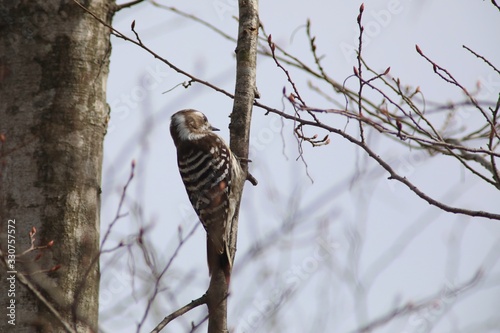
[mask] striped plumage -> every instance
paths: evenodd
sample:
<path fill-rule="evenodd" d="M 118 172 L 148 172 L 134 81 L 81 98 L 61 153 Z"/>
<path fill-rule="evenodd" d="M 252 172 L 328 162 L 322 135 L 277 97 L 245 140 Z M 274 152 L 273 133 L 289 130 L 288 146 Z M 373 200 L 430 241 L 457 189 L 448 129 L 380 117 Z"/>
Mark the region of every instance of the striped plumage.
<path fill-rule="evenodd" d="M 228 282 L 231 265 L 231 260 L 229 255 L 228 240 L 231 223 L 235 211 L 236 201 L 232 196 L 232 181 L 238 177 L 242 177 L 243 173 L 238 161 L 222 138 L 212 132 L 218 130 L 211 125 L 204 114 L 194 110 L 181 110 L 174 114 L 171 119 L 170 130 L 177 152 L 178 167 L 190 201 L 207 233 L 207 253 L 209 272 L 213 270 L 214 265 L 219 265 L 224 269 Z"/>

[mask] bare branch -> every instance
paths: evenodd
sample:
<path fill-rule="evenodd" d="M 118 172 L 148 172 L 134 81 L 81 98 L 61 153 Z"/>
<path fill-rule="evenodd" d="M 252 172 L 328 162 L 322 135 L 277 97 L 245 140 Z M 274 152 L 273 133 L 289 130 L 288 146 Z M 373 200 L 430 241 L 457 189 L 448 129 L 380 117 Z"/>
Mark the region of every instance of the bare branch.
<path fill-rule="evenodd" d="M 143 44 L 139 42 L 134 40 L 120 32 L 108 24 L 91 11 L 77 1 L 77 0 L 73 0 L 76 4 L 93 17 L 103 25 L 110 29 L 112 34 L 117 37 L 134 44 L 138 46 L 146 51 L 160 61 L 164 63 L 172 69 L 178 73 L 182 74 L 188 77 L 193 82 L 197 82 L 223 94 L 232 99 L 234 99 L 234 95 L 206 81 L 200 79 L 183 70 L 176 66 L 172 63 L 159 55 L 148 47 Z"/>
<path fill-rule="evenodd" d="M 272 41 L 272 37 L 273 36 L 269 35 L 268 40 L 269 47 L 271 51 L 273 60 L 275 61 L 275 63 L 285 74 L 289 83 L 290 83 L 295 94 L 296 95 L 290 95 L 289 99 L 297 99 L 301 102 L 301 106 L 307 106 L 306 102 L 303 99 L 300 94 L 294 81 L 293 81 L 289 72 L 284 66 L 282 66 L 276 57 L 275 51 L 276 47 L 274 43 Z"/>
<path fill-rule="evenodd" d="M 40 301 L 61 324 L 67 332 L 72 333 L 77 333 L 76 329 L 73 328 L 71 324 L 64 319 L 62 315 L 54 306 L 51 301 L 46 298 L 37 288 L 37 287 L 30 282 L 23 274 L 17 271 L 13 272 L 9 270 L 5 255 L 1 249 L 0 254 L 1 261 L 6 271 L 10 271 L 10 273 L 15 274 L 17 280 L 22 284 Z M 78 323 L 84 325 L 84 323 L 80 322 Z M 76 328 L 76 321 L 74 324 Z"/>
<path fill-rule="evenodd" d="M 149 297 L 147 305 L 142 318 L 140 322 L 138 323 L 137 328 L 137 332 L 140 332 L 141 327 L 145 322 L 153 303 L 160 291 L 160 283 L 162 278 L 171 266 L 174 260 L 177 256 L 180 250 L 185 243 L 194 233 L 200 224 L 201 223 L 196 223 L 190 231 L 184 238 L 180 237 L 179 242 L 174 252 L 165 266 L 161 272 L 156 278 L 153 294 Z M 206 294 L 199 299 L 192 302 L 196 302 L 203 298 L 203 303 L 197 304 L 197 306 L 206 302 Z M 168 321 L 170 321 L 181 315 L 191 309 L 187 309 L 187 310 L 175 317 Z M 168 322 L 163 325 L 164 327 Z"/>
<path fill-rule="evenodd" d="M 20 282 L 33 293 L 35 297 L 39 299 L 49 310 L 57 319 L 69 333 L 77 333 L 76 329 L 73 328 L 70 323 L 67 322 L 62 316 L 57 309 L 53 306 L 51 302 L 45 298 L 41 292 L 25 277 L 21 274 L 16 274 L 17 280 Z M 81 321 L 78 323 L 84 325 Z M 77 323 L 74 323 L 75 328 Z"/>
<path fill-rule="evenodd" d="M 191 20 L 198 23 L 215 32 L 221 36 L 228 40 L 236 43 L 237 41 L 236 39 L 218 28 L 212 24 L 196 16 L 182 11 L 174 7 L 161 4 L 153 0 L 150 0 L 150 3 L 156 7 L 170 11 L 178 15 Z"/>
<path fill-rule="evenodd" d="M 425 201 L 432 205 L 437 207 L 445 211 L 456 214 L 461 214 L 476 217 L 482 217 L 496 220 L 500 220 L 500 214 L 491 213 L 483 211 L 471 210 L 449 206 L 438 201 L 427 195 L 405 177 L 400 175 L 381 157 L 368 146 L 350 135 L 341 130 L 334 128 L 323 123 L 318 123 L 293 116 L 255 101 L 255 105 L 264 109 L 268 112 L 276 114 L 284 118 L 306 125 L 318 127 L 341 136 L 364 150 L 372 158 L 390 174 L 389 179 L 397 180 L 403 184 Z"/>
<path fill-rule="evenodd" d="M 500 176 L 496 164 L 495 156 L 491 155 L 490 156 L 490 160 L 492 169 L 493 178 L 496 182 L 497 188 L 499 188 L 500 190 Z M 497 121 L 498 113 L 500 109 L 500 93 L 499 96 L 495 109 L 491 109 L 493 120 L 492 118 L 492 123 L 496 125 Z M 495 136 L 494 135 L 495 128 L 496 127 L 492 126 L 489 137 L 488 146 L 489 149 L 493 151 L 494 149 L 494 145 L 493 141 Z"/>
<path fill-rule="evenodd" d="M 484 117 L 486 121 L 490 124 L 494 131 L 496 137 L 500 139 L 500 135 L 496 130 L 495 125 L 491 121 L 491 120 L 480 105 L 477 102 L 465 87 L 464 87 L 454 78 L 450 72 L 441 66 L 440 66 L 423 53 L 418 45 L 416 45 L 416 49 L 419 54 L 431 64 L 432 64 L 434 72 L 445 81 L 460 88 L 470 100 L 472 103 L 480 112 Z"/>
<path fill-rule="evenodd" d="M 367 333 L 383 325 L 400 316 L 410 314 L 432 306 L 440 305 L 439 302 L 443 302 L 442 300 L 456 297 L 462 294 L 478 283 L 481 279 L 483 275 L 483 270 L 478 270 L 474 276 L 468 281 L 454 289 L 445 289 L 435 295 L 418 302 L 409 302 L 402 306 L 396 308 L 361 328 L 355 331 L 355 333 Z"/>
<path fill-rule="evenodd" d="M 362 104 L 362 96 L 363 96 L 362 92 L 364 84 L 362 77 L 362 60 L 361 56 L 362 52 L 362 44 L 363 46 L 362 40 L 364 28 L 361 23 L 362 21 L 362 16 L 364 9 L 364 3 L 361 3 L 359 10 L 359 14 L 357 18 L 357 22 L 359 30 L 357 58 L 358 64 L 358 69 L 354 68 L 354 72 L 356 77 L 358 77 L 359 81 L 358 100 L 358 108 L 359 118 L 363 117 L 362 112 L 363 109 Z M 363 123 L 360 121 L 358 121 L 359 127 L 361 142 L 365 142 Z"/>
<path fill-rule="evenodd" d="M 158 333 L 170 322 L 180 316 L 181 316 L 187 312 L 203 304 L 206 304 L 206 294 L 204 294 L 204 295 L 197 299 L 192 301 L 186 305 L 179 309 L 173 312 L 169 315 L 164 318 L 151 332 L 152 333 Z"/>

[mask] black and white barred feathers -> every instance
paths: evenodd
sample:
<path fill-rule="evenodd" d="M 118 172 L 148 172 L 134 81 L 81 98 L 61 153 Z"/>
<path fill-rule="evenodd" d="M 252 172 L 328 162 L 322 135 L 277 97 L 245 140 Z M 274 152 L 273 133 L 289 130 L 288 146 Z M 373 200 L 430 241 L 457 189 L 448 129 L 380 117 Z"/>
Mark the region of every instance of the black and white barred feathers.
<path fill-rule="evenodd" d="M 230 256 L 228 241 L 231 223 L 236 207 L 236 200 L 233 196 L 232 185 L 235 180 L 240 179 L 244 174 L 238 161 L 222 138 L 213 132 L 219 130 L 211 125 L 204 114 L 195 110 L 182 110 L 175 113 L 171 118 L 170 131 L 177 150 L 178 167 L 190 201 L 207 233 L 207 254 L 209 273 L 213 271 L 215 265 L 222 267 L 226 275 L 226 279 L 229 283 L 232 262 Z"/>

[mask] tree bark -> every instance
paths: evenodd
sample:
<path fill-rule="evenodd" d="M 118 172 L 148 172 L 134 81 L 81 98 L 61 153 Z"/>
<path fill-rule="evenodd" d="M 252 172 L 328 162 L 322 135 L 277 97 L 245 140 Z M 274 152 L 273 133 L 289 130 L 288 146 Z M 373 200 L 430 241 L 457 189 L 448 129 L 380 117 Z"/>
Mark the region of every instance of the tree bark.
<path fill-rule="evenodd" d="M 15 248 L 18 255 L 31 246 L 28 231 L 33 227 L 37 228 L 36 245 L 45 245 L 53 239 L 54 245 L 49 249 L 34 251 L 17 259 L 14 270 L 23 275 L 17 277 L 14 297 L 9 297 L 7 291 L 10 287 L 5 280 L 6 265 L 0 265 L 2 280 L 0 284 L 1 313 L 0 332 L 64 332 L 68 330 L 41 299 L 45 299 L 77 332 L 97 332 L 98 308 L 99 268 L 93 261 L 99 254 L 100 191 L 103 143 L 109 113 L 105 94 L 110 52 L 109 30 L 94 19 L 71 1 L 40 0 L 36 1 L 3 1 L 0 7 L 0 132 L 4 141 L 0 148 L 0 249 L 7 254 L 7 225 L 9 220 L 15 220 Z M 87 0 L 85 5 L 109 23 L 114 10 L 114 0 Z M 7 322 L 5 310 L 12 298 L 15 302 L 15 327 Z M 23 279 L 41 293 L 37 296 L 23 284 Z M 35 263 L 32 257 L 41 252 L 42 258 Z M 60 269 L 47 272 L 59 265 Z"/>
<path fill-rule="evenodd" d="M 239 23 L 238 40 L 236 49 L 237 69 L 236 74 L 235 95 L 230 126 L 230 148 L 235 155 L 242 159 L 242 165 L 244 172 L 248 172 L 248 165 L 244 161 L 248 159 L 250 129 L 252 110 L 256 92 L 256 75 L 257 41 L 259 24 L 257 0 L 239 0 Z M 228 287 L 222 270 L 213 273 L 207 295 L 207 303 L 209 310 L 209 316 L 208 333 L 218 333 L 227 332 L 227 305 Z M 237 242 L 238 220 L 239 205 L 245 180 L 233 183 L 233 190 L 238 196 L 238 205 L 235 216 L 232 222 L 230 240 L 229 239 L 231 261 L 234 262 Z"/>

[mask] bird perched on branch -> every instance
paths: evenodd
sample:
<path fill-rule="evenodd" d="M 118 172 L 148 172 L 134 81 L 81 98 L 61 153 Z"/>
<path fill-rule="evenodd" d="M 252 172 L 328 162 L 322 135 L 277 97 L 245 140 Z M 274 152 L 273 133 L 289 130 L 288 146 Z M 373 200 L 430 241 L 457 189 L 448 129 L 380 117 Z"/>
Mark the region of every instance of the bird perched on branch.
<path fill-rule="evenodd" d="M 171 116 L 170 132 L 177 150 L 178 167 L 190 201 L 207 233 L 207 254 L 208 266 L 210 275 L 217 268 L 223 268 L 227 283 L 229 283 L 232 262 L 229 250 L 229 235 L 231 231 L 232 220 L 236 211 L 237 199 L 233 191 L 235 182 L 241 182 L 247 177 L 242 169 L 239 161 L 222 138 L 215 133 L 218 129 L 211 125 L 204 114 L 198 111 L 189 109 L 179 111 Z"/>

